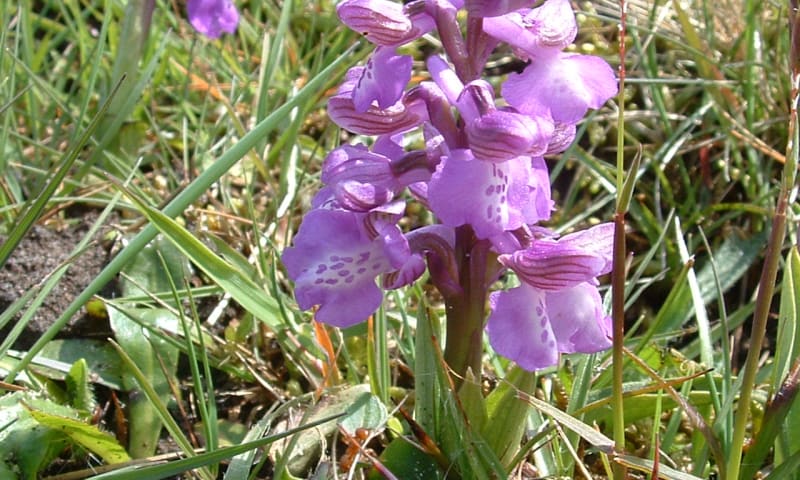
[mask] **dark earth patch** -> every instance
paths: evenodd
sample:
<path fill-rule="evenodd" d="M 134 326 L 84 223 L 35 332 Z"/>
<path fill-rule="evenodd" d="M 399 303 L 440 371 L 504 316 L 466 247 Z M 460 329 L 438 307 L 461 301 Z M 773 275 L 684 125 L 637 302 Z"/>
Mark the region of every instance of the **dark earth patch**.
<path fill-rule="evenodd" d="M 96 215 L 91 214 L 75 224 L 58 230 L 36 224 L 25 236 L 0 271 L 0 311 L 4 311 L 27 291 L 36 287 L 65 262 L 71 263 L 68 270 L 32 317 L 13 346 L 16 350 L 27 350 L 46 331 L 68 306 L 99 273 L 108 260 L 109 252 L 96 237 L 80 255 L 70 259 L 70 254 L 89 231 Z M 74 316 L 66 327 L 60 330 L 58 337 L 108 337 L 111 332 L 106 319 L 88 314 L 83 310 Z M 0 342 L 3 341 L 20 318 L 19 314 L 0 330 Z M 112 296 L 115 285 L 108 285 L 100 292 L 100 296 Z M 6 241 L 5 237 L 0 237 L 0 243 Z"/>

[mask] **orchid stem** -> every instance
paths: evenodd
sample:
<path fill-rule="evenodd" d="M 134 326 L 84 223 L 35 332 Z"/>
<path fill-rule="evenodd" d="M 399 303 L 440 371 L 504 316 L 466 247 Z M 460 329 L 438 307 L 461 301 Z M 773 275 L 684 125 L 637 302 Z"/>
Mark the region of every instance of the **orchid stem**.
<path fill-rule="evenodd" d="M 782 179 L 763 267 L 759 283 L 748 351 L 742 376 L 742 386 L 734 418 L 734 429 L 725 474 L 721 478 L 734 480 L 739 477 L 745 433 L 747 426 L 749 408 L 758 371 L 761 348 L 765 337 L 768 318 L 775 287 L 783 243 L 786 232 L 786 216 L 789 203 L 789 195 L 795 184 L 797 164 L 797 114 L 798 94 L 800 83 L 800 66 L 798 66 L 798 47 L 800 34 L 795 23 L 797 19 L 794 12 L 790 18 L 792 51 L 791 100 L 791 109 L 788 130 L 787 155 L 782 174 Z"/>
<path fill-rule="evenodd" d="M 473 374 L 480 378 L 483 343 L 482 339 L 485 313 L 485 307 L 488 291 L 485 279 L 488 249 L 488 242 L 476 239 L 471 227 L 463 226 L 456 230 L 456 257 L 459 261 L 459 281 L 464 293 L 446 301 L 447 321 L 447 334 L 445 352 L 445 360 L 456 376 L 454 382 L 457 387 L 461 384 L 468 369 L 472 370 Z"/>
<path fill-rule="evenodd" d="M 615 226 L 613 248 L 612 285 L 612 395 L 613 435 L 616 453 L 622 453 L 625 449 L 625 422 L 623 406 L 624 327 L 625 283 L 626 273 L 625 214 L 627 210 L 632 188 L 632 182 L 625 183 L 624 152 L 624 132 L 625 124 L 624 117 L 625 95 L 625 45 L 627 0 L 620 0 L 619 47 L 620 64 L 619 69 L 618 113 L 617 126 L 617 200 L 614 221 Z M 613 468 L 614 480 L 624 480 L 627 476 L 627 468 L 623 465 L 615 462 Z M 631 168 L 631 174 L 636 175 L 636 168 Z"/>

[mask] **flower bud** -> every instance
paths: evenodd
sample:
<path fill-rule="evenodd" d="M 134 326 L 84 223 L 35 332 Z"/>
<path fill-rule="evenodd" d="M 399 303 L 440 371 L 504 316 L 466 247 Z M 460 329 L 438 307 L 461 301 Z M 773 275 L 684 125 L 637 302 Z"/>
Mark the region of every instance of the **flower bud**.
<path fill-rule="evenodd" d="M 337 5 L 337 13 L 342 21 L 351 29 L 362 34 L 372 43 L 383 46 L 397 46 L 408 42 L 423 35 L 432 27 L 432 20 L 428 18 L 422 19 L 408 17 L 401 4 L 386 0 L 346 0 Z"/>
<path fill-rule="evenodd" d="M 502 162 L 525 154 L 540 155 L 546 150 L 553 128 L 552 123 L 543 121 L 538 122 L 528 116 L 517 113 L 500 110 L 495 110 L 483 115 L 466 126 L 469 145 L 476 158 L 496 162 Z"/>

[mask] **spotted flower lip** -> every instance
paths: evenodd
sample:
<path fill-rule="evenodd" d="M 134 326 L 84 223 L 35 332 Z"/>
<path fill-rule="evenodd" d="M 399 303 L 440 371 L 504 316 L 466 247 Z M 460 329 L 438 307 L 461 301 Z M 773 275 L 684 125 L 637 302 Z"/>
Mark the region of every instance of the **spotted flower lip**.
<path fill-rule="evenodd" d="M 485 162 L 475 159 L 474 154 L 468 149 L 451 150 L 449 155 L 443 158 L 432 177 L 428 187 L 428 200 L 430 207 L 443 224 L 453 227 L 468 224 L 472 226 L 478 238 L 489 238 L 504 231 L 516 229 L 525 222 L 523 211 L 530 200 L 530 158 L 522 156 L 501 163 Z"/>
<path fill-rule="evenodd" d="M 404 272 L 403 281 L 395 282 L 398 287 L 416 279 L 415 274 L 421 274 L 418 268 L 405 266 L 409 261 L 416 262 L 411 257 L 407 242 L 396 224 L 404 206 L 399 203 L 367 213 L 360 213 L 332 208 L 317 208 L 306 214 L 292 246 L 283 251 L 282 260 L 290 277 L 295 283 L 295 297 L 300 308 L 308 309 L 316 305 L 320 307 L 316 315 L 319 321 L 340 327 L 346 327 L 363 321 L 379 307 L 382 300 L 381 290 L 376 283 L 376 277 L 399 270 Z"/>
<path fill-rule="evenodd" d="M 525 370 L 536 370 L 557 364 L 559 353 L 595 353 L 611 346 L 611 319 L 605 313 L 602 300 L 596 286 L 596 276 L 610 272 L 614 224 L 604 223 L 586 230 L 567 235 L 557 240 L 547 235 L 534 238 L 528 247 L 499 257 L 500 262 L 514 271 L 521 280 L 521 286 L 502 292 L 490 294 L 491 313 L 487 322 L 487 330 L 491 344 L 498 353 L 516 362 Z"/>
<path fill-rule="evenodd" d="M 525 370 L 533 371 L 557 365 L 560 353 L 595 353 L 611 347 L 611 319 L 604 312 L 601 298 L 596 286 L 588 283 L 580 283 L 571 288 L 555 291 L 545 291 L 524 283 L 518 287 L 505 291 L 491 293 L 490 298 L 491 313 L 486 327 L 490 343 L 496 352 L 514 361 Z"/>
<path fill-rule="evenodd" d="M 231 34 L 235 32 L 239 21 L 239 13 L 231 0 L 188 0 L 187 5 L 187 11 L 189 20 L 191 24 L 197 31 L 206 36 L 213 39 L 219 38 L 223 33 L 227 33 Z"/>

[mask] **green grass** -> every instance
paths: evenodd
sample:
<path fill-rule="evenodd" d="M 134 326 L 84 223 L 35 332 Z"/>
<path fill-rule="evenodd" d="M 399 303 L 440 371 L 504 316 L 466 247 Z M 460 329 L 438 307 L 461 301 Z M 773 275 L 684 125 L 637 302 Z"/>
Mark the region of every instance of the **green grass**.
<path fill-rule="evenodd" d="M 69 299 L 29 351 L 10 348 L 60 282 L 74 281 L 61 267 L 0 312 L 0 325 L 11 332 L 0 344 L 0 477 L 104 473 L 103 478 L 193 476 L 203 478 L 288 478 L 339 469 L 354 432 L 334 426 L 309 428 L 312 423 L 337 414 L 377 435 L 352 469 L 342 469 L 339 478 L 365 478 L 372 462 L 403 436 L 421 444 L 425 439 L 399 411 L 416 412 L 416 423 L 429 433 L 442 423 L 452 425 L 453 437 L 436 438 L 437 447 L 401 453 L 443 472 L 438 463 L 452 462 L 465 478 L 523 470 L 544 477 L 610 476 L 617 464 L 650 476 L 654 461 L 665 478 L 752 477 L 759 470 L 772 478 L 795 478 L 800 449 L 795 399 L 798 350 L 798 264 L 793 202 L 788 205 L 788 237 L 779 236 L 772 258 L 765 253 L 780 190 L 791 193 L 793 152 L 786 148 L 791 130 L 788 6 L 774 2 L 692 2 L 687 11 L 677 11 L 674 2 L 632 2 L 628 13 L 624 131 L 618 125 L 619 98 L 581 123 L 578 140 L 565 154 L 549 160 L 558 208 L 549 226 L 559 231 L 612 219 L 623 180 L 635 181 L 627 215 L 628 276 L 624 288 L 625 355 L 615 381 L 610 352 L 569 356 L 557 367 L 520 379 L 507 362 L 486 349 L 484 388 L 451 395 L 438 353 L 426 341 L 441 334 L 443 308 L 422 282 L 388 295 L 373 324 L 342 330 L 312 327 L 310 313 L 299 311 L 278 256 L 293 237 L 318 185 L 321 159 L 344 138 L 324 113 L 325 100 L 349 66 L 363 60 L 370 48 L 337 22 L 332 1 L 241 2 L 242 22 L 236 34 L 212 42 L 195 34 L 183 16 L 183 2 L 157 1 L 148 37 L 136 32 L 139 2 L 85 0 L 69 2 L 14 2 L 0 6 L 0 204 L 0 266 L 22 255 L 33 224 L 69 229 L 90 212 L 102 212 L 79 246 L 65 248 L 65 266 L 79 267 L 86 249 L 111 248 L 115 256 L 76 299 Z M 519 451 L 497 459 L 489 447 L 499 434 L 464 423 L 460 396 L 485 399 L 490 414 L 513 404 L 529 380 L 535 389 Z M 604 0 L 583 11 L 577 50 L 594 52 L 619 65 L 616 3 Z M 111 466 L 89 441 L 37 426 L 35 412 L 67 417 L 106 432 L 102 445 L 120 444 L 139 463 Z M 754 386 L 742 381 L 753 332 L 760 271 L 771 260 L 780 259 L 776 294 L 760 300 L 767 327 L 762 353 L 750 363 Z M 112 337 L 57 340 L 76 312 L 97 309 Z M 364 383 L 386 413 L 353 407 Z M 730 463 L 741 448 L 741 435 L 752 440 L 742 466 Z M 94 297 L 111 281 L 117 281 L 117 298 Z M 317 431 L 326 433 L 328 448 L 307 456 L 318 442 Z M 44 440 L 60 447 L 34 454 L 30 447 Z M 381 459 L 391 470 L 398 460 L 385 454 Z M 85 357 L 90 373 L 72 366 Z M 156 454 L 181 454 L 167 458 L 159 467 Z M 279 444 L 293 428 L 303 432 Z M 428 45 L 417 41 L 419 59 Z"/>

